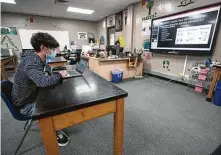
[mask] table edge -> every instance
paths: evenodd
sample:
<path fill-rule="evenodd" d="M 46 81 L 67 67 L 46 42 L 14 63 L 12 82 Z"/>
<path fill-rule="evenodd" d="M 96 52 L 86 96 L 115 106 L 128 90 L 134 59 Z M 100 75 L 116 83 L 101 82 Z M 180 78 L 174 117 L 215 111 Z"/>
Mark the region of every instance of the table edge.
<path fill-rule="evenodd" d="M 128 94 L 126 91 L 125 93 L 118 96 L 110 97 L 111 98 L 102 99 L 97 101 L 93 101 L 86 103 L 82 105 L 82 104 L 80 105 L 68 107 L 66 107 L 58 111 L 51 111 L 45 114 L 35 115 L 32 116 L 32 120 L 36 120 L 43 119 L 45 118 L 54 116 L 66 113 L 73 111 L 74 111 L 85 108 L 100 104 L 101 104 L 111 101 L 127 97 L 128 95 Z"/>

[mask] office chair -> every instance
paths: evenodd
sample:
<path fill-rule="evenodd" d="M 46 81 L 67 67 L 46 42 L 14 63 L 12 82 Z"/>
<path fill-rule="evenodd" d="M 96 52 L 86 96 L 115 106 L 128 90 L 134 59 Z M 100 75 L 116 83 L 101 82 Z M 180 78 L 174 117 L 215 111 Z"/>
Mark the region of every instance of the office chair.
<path fill-rule="evenodd" d="M 1 84 L 1 96 L 3 100 L 7 106 L 13 117 L 17 120 L 22 121 L 26 121 L 25 125 L 23 129 L 25 131 L 15 152 L 15 155 L 16 155 L 16 154 L 20 148 L 29 130 L 31 126 L 33 121 L 31 116 L 26 115 L 22 115 L 20 112 L 20 109 L 16 107 L 12 104 L 12 99 L 11 95 L 13 84 L 12 82 L 7 80 L 8 81 L 2 81 Z"/>

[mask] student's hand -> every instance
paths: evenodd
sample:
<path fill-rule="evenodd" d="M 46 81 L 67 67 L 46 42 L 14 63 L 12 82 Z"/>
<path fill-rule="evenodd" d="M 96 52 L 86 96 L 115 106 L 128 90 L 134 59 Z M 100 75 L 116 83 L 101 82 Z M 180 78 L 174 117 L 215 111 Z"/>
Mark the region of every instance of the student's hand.
<path fill-rule="evenodd" d="M 62 78 L 65 78 L 67 76 L 68 72 L 65 70 L 61 71 L 58 72 L 61 74 Z"/>

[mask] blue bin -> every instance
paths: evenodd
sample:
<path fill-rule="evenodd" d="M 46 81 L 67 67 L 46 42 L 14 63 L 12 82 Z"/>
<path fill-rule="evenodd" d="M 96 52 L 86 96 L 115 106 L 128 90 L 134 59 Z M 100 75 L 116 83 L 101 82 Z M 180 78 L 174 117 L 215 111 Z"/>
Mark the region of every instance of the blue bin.
<path fill-rule="evenodd" d="M 123 71 L 118 69 L 116 70 L 111 71 L 112 77 L 112 82 L 117 83 L 122 82 L 123 75 Z"/>
<path fill-rule="evenodd" d="M 215 93 L 214 100 L 214 104 L 218 106 L 221 106 L 221 81 L 218 81 L 216 85 Z"/>

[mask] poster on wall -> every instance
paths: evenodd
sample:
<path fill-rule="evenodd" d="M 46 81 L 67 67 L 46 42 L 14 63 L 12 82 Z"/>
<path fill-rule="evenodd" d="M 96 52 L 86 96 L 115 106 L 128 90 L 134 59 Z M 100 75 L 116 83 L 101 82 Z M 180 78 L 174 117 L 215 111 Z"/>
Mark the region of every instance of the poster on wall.
<path fill-rule="evenodd" d="M 103 45 L 105 44 L 105 40 L 104 36 L 101 36 L 100 39 L 100 44 Z"/>
<path fill-rule="evenodd" d="M 122 31 L 123 25 L 123 12 L 120 12 L 116 14 L 115 17 L 115 28 L 117 32 Z"/>
<path fill-rule="evenodd" d="M 87 40 L 87 32 L 78 32 L 78 40 Z"/>
<path fill-rule="evenodd" d="M 13 49 L 15 51 L 19 51 L 19 49 L 18 48 L 9 36 L 5 35 L 1 40 L 1 48 L 6 49 Z"/>
<path fill-rule="evenodd" d="M 110 44 L 111 46 L 115 45 L 115 34 L 110 34 Z"/>
<path fill-rule="evenodd" d="M 142 26 L 141 35 L 144 36 L 150 36 L 151 34 L 151 19 L 147 19 L 149 20 L 143 20 L 142 22 Z"/>
<path fill-rule="evenodd" d="M 115 26 L 115 13 L 114 15 L 108 16 L 107 19 L 107 28 L 114 26 Z"/>
<path fill-rule="evenodd" d="M 17 35 L 17 31 L 16 27 L 1 27 L 1 35 Z"/>

